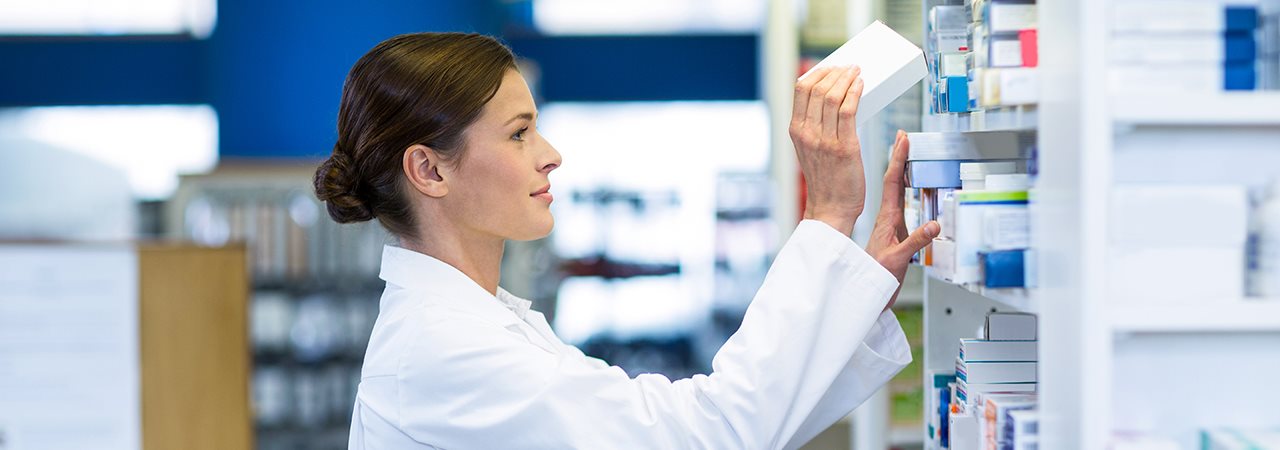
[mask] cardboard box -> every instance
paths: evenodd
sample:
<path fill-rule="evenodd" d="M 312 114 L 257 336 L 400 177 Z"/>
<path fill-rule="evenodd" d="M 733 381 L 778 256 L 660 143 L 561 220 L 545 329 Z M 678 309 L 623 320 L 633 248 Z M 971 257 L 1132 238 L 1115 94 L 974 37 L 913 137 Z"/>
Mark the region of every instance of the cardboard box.
<path fill-rule="evenodd" d="M 1036 316 L 1028 313 L 995 312 L 987 315 L 984 330 L 984 337 L 988 340 L 1037 340 L 1037 325 Z"/>
<path fill-rule="evenodd" d="M 859 127 L 926 76 L 928 72 L 922 50 L 881 22 L 876 21 L 860 32 L 800 77 L 801 81 L 816 69 L 832 66 L 839 67 L 859 65 L 864 85 L 856 120 Z"/>
<path fill-rule="evenodd" d="M 959 358 L 967 362 L 999 362 L 1022 361 L 1037 361 L 1037 341 L 997 341 L 974 339 L 960 339 Z"/>
<path fill-rule="evenodd" d="M 1024 362 L 966 362 L 956 358 L 957 379 L 966 383 L 980 384 L 995 383 L 1032 383 L 1037 382 L 1037 362 L 1032 361 Z"/>

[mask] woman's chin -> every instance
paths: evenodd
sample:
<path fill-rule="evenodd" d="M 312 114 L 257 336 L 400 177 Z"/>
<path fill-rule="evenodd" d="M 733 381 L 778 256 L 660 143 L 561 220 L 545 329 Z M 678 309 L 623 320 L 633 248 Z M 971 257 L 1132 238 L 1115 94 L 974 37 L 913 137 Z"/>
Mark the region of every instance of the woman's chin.
<path fill-rule="evenodd" d="M 545 218 L 541 218 L 534 223 L 530 223 L 529 226 L 518 235 L 510 238 L 511 240 L 522 241 L 531 241 L 545 238 L 550 235 L 554 227 L 554 218 L 549 213 Z"/>

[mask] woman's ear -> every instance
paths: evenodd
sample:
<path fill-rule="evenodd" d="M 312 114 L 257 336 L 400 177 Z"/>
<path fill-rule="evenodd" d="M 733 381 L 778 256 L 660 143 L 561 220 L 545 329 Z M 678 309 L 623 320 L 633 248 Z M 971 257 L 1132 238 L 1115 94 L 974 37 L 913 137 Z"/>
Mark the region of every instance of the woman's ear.
<path fill-rule="evenodd" d="M 406 149 L 403 156 L 403 168 L 409 185 L 415 190 L 430 197 L 437 198 L 445 196 L 448 192 L 448 184 L 440 174 L 440 167 L 441 161 L 438 154 L 431 148 L 420 144 L 416 144 Z"/>

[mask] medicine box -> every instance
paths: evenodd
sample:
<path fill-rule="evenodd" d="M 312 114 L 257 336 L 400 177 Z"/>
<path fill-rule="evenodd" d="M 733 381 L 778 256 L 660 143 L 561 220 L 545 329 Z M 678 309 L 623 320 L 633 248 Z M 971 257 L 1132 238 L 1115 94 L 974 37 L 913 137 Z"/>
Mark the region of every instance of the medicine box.
<path fill-rule="evenodd" d="M 1140 92 L 1156 94 L 1174 95 L 1190 92 L 1208 93 L 1226 90 L 1253 90 L 1258 86 L 1257 66 L 1252 60 L 1248 62 L 1154 64 L 1127 63 L 1114 65 L 1108 69 L 1108 88 L 1113 92 Z"/>
<path fill-rule="evenodd" d="M 975 339 L 960 339 L 959 358 L 967 362 L 996 362 L 1019 361 L 1037 361 L 1037 341 L 998 341 Z"/>
<path fill-rule="evenodd" d="M 957 399 L 965 403 L 969 403 L 971 399 L 975 399 L 980 396 L 992 393 L 1034 393 L 1037 389 L 1037 383 L 993 383 L 971 384 L 961 381 L 956 381 Z"/>
<path fill-rule="evenodd" d="M 802 80 L 821 67 L 844 67 L 856 65 L 860 67 L 864 86 L 856 118 L 857 124 L 861 125 L 883 109 L 928 74 L 922 50 L 881 22 L 876 21 L 864 29 L 799 78 Z"/>
<path fill-rule="evenodd" d="M 1258 43 L 1252 34 L 1247 32 L 1234 32 L 1225 34 L 1217 32 L 1189 32 L 1187 33 L 1135 33 L 1116 35 L 1112 37 L 1108 47 L 1109 58 L 1116 63 L 1206 63 L 1249 62 L 1257 58 L 1258 50 Z"/>
<path fill-rule="evenodd" d="M 1243 31 L 1255 29 L 1258 23 L 1258 8 L 1253 5 L 1225 5 L 1221 2 L 1196 0 L 1126 0 L 1114 2 L 1111 6 L 1111 28 L 1113 32 L 1150 31 L 1178 32 L 1195 31 L 1219 32 L 1226 31 Z"/>
<path fill-rule="evenodd" d="M 994 383 L 1031 383 L 1037 381 L 1036 374 L 1037 362 L 978 362 L 968 363 L 956 358 L 956 370 L 957 380 L 975 384 Z"/>
<path fill-rule="evenodd" d="M 1003 312 L 994 312 L 987 315 L 984 328 L 984 337 L 988 340 L 1037 340 L 1037 324 L 1035 315 L 1027 313 Z"/>

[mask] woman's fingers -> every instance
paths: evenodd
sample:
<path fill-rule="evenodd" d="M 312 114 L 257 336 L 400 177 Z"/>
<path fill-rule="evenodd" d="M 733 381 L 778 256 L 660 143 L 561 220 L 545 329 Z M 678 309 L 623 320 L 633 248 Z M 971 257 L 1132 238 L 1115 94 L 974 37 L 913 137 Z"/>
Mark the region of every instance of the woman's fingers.
<path fill-rule="evenodd" d="M 917 253 L 926 246 L 930 244 L 940 231 L 940 225 L 935 221 L 930 221 L 920 227 L 909 235 L 906 239 L 899 243 L 894 251 L 899 256 L 905 260 L 910 260 L 911 256 Z"/>
<path fill-rule="evenodd" d="M 797 82 L 793 96 L 793 106 L 791 123 L 793 128 L 800 126 L 803 122 L 807 113 L 807 108 L 811 92 L 814 86 L 825 74 L 821 72 L 817 72 L 808 77 Z"/>
<path fill-rule="evenodd" d="M 822 131 L 823 138 L 834 141 L 850 136 L 840 132 L 848 119 L 842 114 L 842 107 L 849 96 L 854 95 L 851 91 L 856 82 L 859 71 L 856 67 L 839 69 L 839 76 L 823 98 Z"/>
<path fill-rule="evenodd" d="M 884 178 L 881 206 L 882 214 L 895 214 L 895 233 L 900 241 L 907 238 L 908 234 L 903 216 L 905 184 L 905 169 L 909 152 L 909 141 L 905 132 L 899 129 Z"/>
<path fill-rule="evenodd" d="M 837 132 L 840 140 L 856 140 L 856 116 L 864 86 L 864 82 L 860 77 L 860 69 L 855 68 L 854 76 L 858 78 L 851 84 L 838 109 L 839 125 Z"/>
<path fill-rule="evenodd" d="M 824 99 L 826 95 L 842 73 L 838 68 L 831 68 L 822 73 L 822 77 L 814 86 L 811 90 L 807 106 L 805 122 L 807 127 L 817 127 L 822 123 L 824 103 Z"/>

